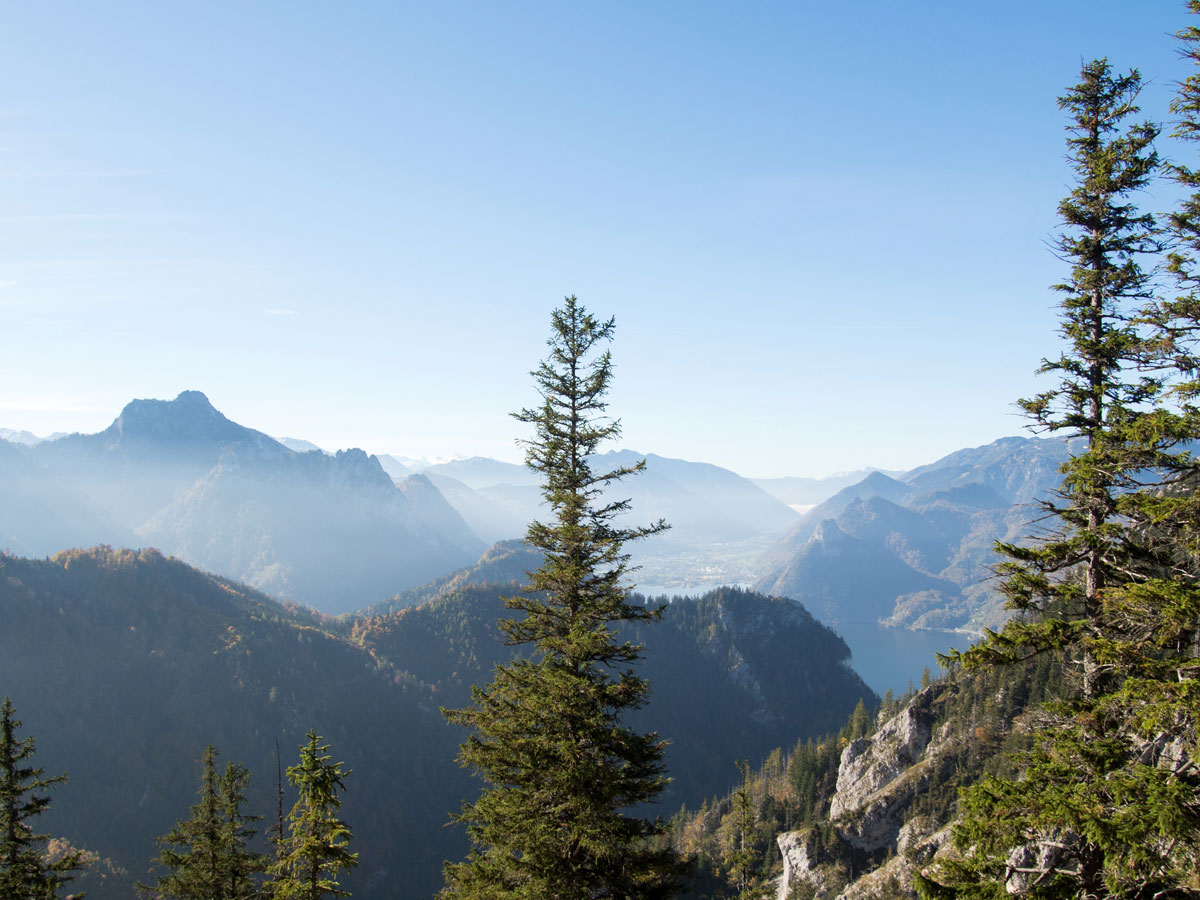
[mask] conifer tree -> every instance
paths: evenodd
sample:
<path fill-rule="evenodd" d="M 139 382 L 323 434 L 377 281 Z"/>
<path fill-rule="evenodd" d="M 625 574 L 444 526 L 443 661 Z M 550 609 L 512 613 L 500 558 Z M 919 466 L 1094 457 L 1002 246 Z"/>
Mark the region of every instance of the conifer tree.
<path fill-rule="evenodd" d="M 230 762 L 222 775 L 218 774 L 216 762 L 218 754 L 214 746 L 208 745 L 203 756 L 198 802 L 192 806 L 190 819 L 178 823 L 157 841 L 162 846 L 157 863 L 166 870 L 153 887 L 141 886 L 143 890 L 165 900 L 247 900 L 256 894 L 254 875 L 265 870 L 265 861 L 262 855 L 248 849 L 248 841 L 256 832 L 250 825 L 260 817 L 247 815 L 242 811 L 250 774 L 244 767 Z"/>
<path fill-rule="evenodd" d="M 1154 217 L 1140 213 L 1130 197 L 1145 188 L 1160 165 L 1152 144 L 1159 130 L 1148 121 L 1125 127 L 1122 121 L 1139 110 L 1134 103 L 1142 83 L 1137 72 L 1115 76 L 1105 59 L 1085 64 L 1080 82 L 1058 101 L 1070 116 L 1068 145 L 1078 184 L 1058 208 L 1065 229 L 1056 246 L 1060 257 L 1073 263 L 1070 277 L 1054 289 L 1063 293 L 1061 330 L 1068 346 L 1059 358 L 1043 360 L 1040 372 L 1060 375 L 1058 387 L 1020 403 L 1039 430 L 1066 433 L 1082 445 L 1063 467 L 1065 478 L 1057 497 L 1044 504 L 1049 521 L 1059 524 L 1031 545 L 1005 544 L 998 549 L 1010 559 L 998 567 L 1010 608 L 1026 613 L 964 658 L 969 662 L 1004 662 L 1064 644 L 1079 648 L 1083 696 L 1095 696 L 1104 686 L 1104 671 L 1095 658 L 1093 643 L 1102 628 L 1101 598 L 1106 588 L 1120 578 L 1131 532 L 1115 519 L 1119 496 L 1147 458 L 1144 447 L 1126 440 L 1125 428 L 1140 406 L 1157 396 L 1157 380 L 1133 376 L 1129 371 L 1145 355 L 1146 345 L 1135 324 L 1145 304 L 1152 299 L 1150 278 L 1140 260 L 1160 248 Z"/>
<path fill-rule="evenodd" d="M 754 787 L 748 761 L 742 760 L 736 764 L 741 776 L 739 786 L 733 791 L 729 839 L 723 858 L 729 884 L 736 892 L 737 900 L 762 900 L 769 891 L 769 886 L 763 883 L 757 874 L 762 861 L 762 854 L 758 848 L 754 802 Z"/>
<path fill-rule="evenodd" d="M 679 863 L 671 850 L 651 845 L 664 826 L 632 815 L 631 809 L 656 797 L 664 786 L 663 743 L 655 733 L 637 733 L 622 723 L 622 714 L 644 705 L 649 685 L 632 671 L 642 647 L 616 637 L 617 626 L 656 619 L 661 613 L 631 601 L 624 579 L 630 568 L 624 544 L 662 531 L 666 524 L 620 528 L 615 521 L 630 503 L 604 498 L 603 487 L 643 469 L 643 464 L 593 472 L 593 456 L 601 442 L 619 435 L 619 423 L 604 416 L 613 363 L 604 343 L 611 339 L 615 323 L 596 319 L 572 296 L 553 315 L 548 357 L 532 372 L 542 403 L 514 415 L 534 427 L 535 437 L 526 443 L 526 462 L 542 476 L 542 493 L 553 519 L 530 524 L 525 540 L 545 554 L 524 595 L 505 599 L 508 608 L 523 614 L 500 623 L 509 644 L 528 647 L 533 653 L 496 668 L 492 683 L 472 690 L 473 705 L 444 712 L 451 721 L 473 730 L 460 750 L 459 760 L 491 785 L 455 818 L 467 825 L 473 848 L 466 862 L 447 864 L 443 900 L 558 900 L 667 898 L 678 891 Z"/>
<path fill-rule="evenodd" d="M 83 863 L 79 853 L 71 853 L 52 863 L 46 860 L 44 852 L 48 835 L 34 833 L 30 820 L 46 811 L 51 803 L 49 797 L 38 792 L 66 781 L 65 775 L 44 778 L 44 770 L 29 764 L 36 748 L 33 737 L 17 738 L 16 733 L 21 726 L 10 699 L 6 696 L 0 708 L 0 896 L 6 900 L 55 900 L 60 887 L 71 880 Z"/>
<path fill-rule="evenodd" d="M 322 738 L 311 730 L 307 733 L 308 743 L 300 746 L 300 762 L 285 771 L 288 779 L 300 794 L 287 819 L 287 836 L 278 843 L 278 857 L 268 871 L 272 879 L 269 888 L 272 900 L 321 900 L 326 897 L 348 897 L 350 893 L 340 888 L 338 879 L 341 872 L 358 866 L 358 854 L 350 851 L 351 830 L 338 814 L 342 803 L 340 794 L 345 791 L 344 778 L 352 773 L 343 770 L 343 762 L 333 763 L 328 744 L 320 744 Z"/>
<path fill-rule="evenodd" d="M 843 730 L 843 737 L 848 741 L 853 741 L 866 737 L 872 727 L 872 717 L 863 698 L 860 698 L 847 723 Z"/>
<path fill-rule="evenodd" d="M 1197 611 L 1194 499 L 1184 485 L 1195 473 L 1186 447 L 1189 415 L 1175 410 L 1187 335 L 1165 330 L 1173 316 L 1150 293 L 1150 280 L 1138 257 L 1159 250 L 1155 223 L 1130 200 L 1159 168 L 1152 144 L 1158 129 L 1149 123 L 1126 126 L 1140 83 L 1136 72 L 1116 77 L 1103 59 L 1085 65 L 1082 80 L 1059 103 L 1071 116 L 1069 145 L 1079 184 L 1059 208 L 1067 230 L 1057 246 L 1074 264 L 1061 309 L 1068 351 L 1042 368 L 1061 374 L 1060 387 L 1023 404 L 1038 425 L 1079 438 L 1058 496 L 1045 507 L 1058 525 L 1030 545 L 1004 545 L 1003 589 L 1019 618 L 957 658 L 969 668 L 1021 660 L 1046 651 L 1062 652 L 1078 678 L 1075 695 L 1042 711 L 1030 750 L 1016 757 L 1019 778 L 987 777 L 963 794 L 955 842 L 961 854 L 917 882 L 925 896 L 1002 897 L 1013 895 L 1062 898 L 1194 896 L 1200 835 L 1200 783 L 1196 771 L 1195 651 L 1177 627 L 1187 618 L 1194 634 Z"/>
<path fill-rule="evenodd" d="M 267 857 L 249 848 L 249 842 L 258 831 L 252 825 L 263 817 L 247 815 L 243 810 L 247 801 L 246 794 L 250 778 L 249 770 L 237 763 L 228 763 L 220 779 L 220 796 L 222 804 L 222 842 L 224 849 L 224 896 L 230 900 L 247 900 L 258 894 L 258 875 L 266 870 Z"/>

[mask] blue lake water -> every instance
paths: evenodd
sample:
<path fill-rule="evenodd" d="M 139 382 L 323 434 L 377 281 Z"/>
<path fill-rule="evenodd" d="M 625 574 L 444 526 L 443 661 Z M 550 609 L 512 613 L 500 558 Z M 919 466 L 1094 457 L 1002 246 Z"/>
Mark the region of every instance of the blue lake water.
<path fill-rule="evenodd" d="M 970 635 L 956 632 L 936 631 L 915 631 L 885 628 L 875 623 L 850 623 L 833 626 L 850 647 L 852 652 L 851 665 L 871 688 L 881 695 L 890 689 L 897 695 L 903 694 L 911 685 L 919 685 L 924 669 L 928 667 L 932 675 L 937 676 L 941 670 L 935 655 L 951 648 L 964 649 L 972 642 Z"/>

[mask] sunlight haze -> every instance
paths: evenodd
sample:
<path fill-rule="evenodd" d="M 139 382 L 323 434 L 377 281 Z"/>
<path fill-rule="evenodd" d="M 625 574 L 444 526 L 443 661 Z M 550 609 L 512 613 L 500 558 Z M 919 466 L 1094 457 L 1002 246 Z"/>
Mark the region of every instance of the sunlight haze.
<path fill-rule="evenodd" d="M 520 426 L 508 414 L 537 401 L 528 374 L 543 352 L 549 311 L 568 293 L 617 322 L 612 410 L 624 423 L 623 447 L 717 464 L 751 476 L 818 475 L 870 465 L 904 469 L 1023 429 L 1013 401 L 1040 389 L 1032 370 L 1054 352 L 1055 283 L 1064 272 L 1047 248 L 1070 176 L 1063 158 L 1063 119 L 1054 99 L 1077 78 L 1081 60 L 1105 54 L 1118 69 L 1142 66 L 1144 116 L 1161 119 L 1181 68 L 1171 36 L 1182 20 L 1178 2 L 1076 2 L 954 3 L 383 4 L 7 4 L 0 17 L 0 426 L 44 434 L 104 429 L 128 401 L 200 390 L 230 419 L 271 434 L 409 456 L 481 455 L 519 461 Z"/>

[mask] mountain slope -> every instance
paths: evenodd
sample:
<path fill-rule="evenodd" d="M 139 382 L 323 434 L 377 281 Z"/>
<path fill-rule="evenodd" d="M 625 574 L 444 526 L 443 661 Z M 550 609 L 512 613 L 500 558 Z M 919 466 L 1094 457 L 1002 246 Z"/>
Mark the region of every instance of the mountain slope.
<path fill-rule="evenodd" d="M 1060 467 L 1068 452 L 1063 440 L 1013 437 L 956 452 L 893 480 L 879 471 L 843 490 L 810 511 L 760 559 L 756 567 L 755 589 L 799 598 L 826 621 L 875 621 L 906 627 L 980 629 L 998 624 L 1004 617 L 1003 603 L 989 580 L 995 540 L 1017 541 L 1037 514 L 1034 501 L 1052 491 L 1061 481 Z"/>
<path fill-rule="evenodd" d="M 475 490 L 499 484 L 538 486 L 539 480 L 538 475 L 524 465 L 505 462 L 485 457 L 471 457 L 432 465 L 422 470 L 422 475 L 452 478 Z"/>
<path fill-rule="evenodd" d="M 354 895 L 384 900 L 429 896 L 439 883 L 441 862 L 465 853 L 464 835 L 444 826 L 449 814 L 478 788 L 453 761 L 463 733 L 444 723 L 437 708 L 466 703 L 470 685 L 490 679 L 492 663 L 513 651 L 497 640 L 496 619 L 505 613 L 499 596 L 516 588 L 446 584 L 430 602 L 377 616 L 333 620 L 301 607 L 282 605 L 261 594 L 157 554 L 96 548 L 33 561 L 0 554 L 0 694 L 10 694 L 48 772 L 68 771 L 72 781 L 57 793 L 44 829 L 113 860 L 133 878 L 144 878 L 155 842 L 193 803 L 199 757 L 208 742 L 253 772 L 249 810 L 273 810 L 274 739 L 279 739 L 286 766 L 308 727 L 325 736 L 350 770 L 345 810 L 362 863 L 349 882 Z M 661 623 L 630 634 L 648 647 L 641 672 L 652 680 L 651 701 L 636 723 L 671 740 L 667 758 L 674 779 L 662 809 L 724 790 L 733 777 L 731 759 L 761 757 L 784 738 L 834 727 L 869 690 L 846 664 L 846 645 L 793 602 L 730 590 L 669 606 Z M 523 566 L 519 545 L 487 554 L 474 574 Z M 92 900 L 125 900 L 129 893 L 116 884 L 88 886 Z"/>
<path fill-rule="evenodd" d="M 956 451 L 928 465 L 911 470 L 901 477 L 918 493 L 927 493 L 966 485 L 981 484 L 992 489 L 1011 504 L 1024 504 L 1036 499 L 1061 481 L 1060 467 L 1068 455 L 1069 443 L 1061 438 L 1039 438 L 1007 437 L 983 446 Z"/>
<path fill-rule="evenodd" d="M 334 456 L 313 452 L 301 454 L 253 445 L 228 448 L 217 465 L 137 530 L 143 539 L 210 570 L 233 574 L 255 587 L 276 596 L 301 599 L 328 613 L 343 613 L 402 588 L 427 580 L 480 554 L 484 546 L 425 479 L 398 490 L 375 459 L 358 450 L 340 451 Z"/>
<path fill-rule="evenodd" d="M 459 842 L 442 827 L 451 799 L 468 786 L 450 763 L 455 743 L 425 691 L 402 672 L 380 665 L 363 649 L 324 631 L 321 619 L 150 552 L 100 550 L 60 554 L 47 562 L 0 557 L 0 691 L 11 696 L 30 734 L 37 738 L 39 766 L 70 773 L 70 784 L 57 791 L 52 809 L 39 826 L 120 863 L 133 878 L 144 878 L 155 842 L 194 801 L 199 756 L 208 743 L 216 744 L 224 760 L 241 762 L 253 772 L 249 808 L 260 813 L 273 808 L 276 737 L 286 766 L 309 727 L 324 735 L 351 770 L 344 806 L 363 864 L 350 883 L 356 893 L 376 884 L 378 898 L 405 897 L 410 893 L 390 887 L 389 871 L 409 871 L 408 883 L 426 894 L 436 884 L 437 856 L 460 850 Z M 107 900 L 94 890 L 91 900 Z"/>
<path fill-rule="evenodd" d="M 778 898 L 801 896 L 834 900 L 917 900 L 912 877 L 949 846 L 949 825 L 957 813 L 958 790 L 990 773 L 1011 772 L 1016 762 L 1006 755 L 1027 744 L 1032 708 L 1064 691 L 1062 664 L 1048 656 L 1010 669 L 957 674 L 883 705 L 873 718 L 866 709 L 857 710 L 841 729 L 813 742 L 801 737 L 790 753 L 773 753 L 748 779 L 747 789 L 754 799 L 749 844 L 762 861 L 758 874 Z M 720 861 L 733 825 L 736 798 L 728 794 L 714 798 L 698 812 L 677 814 L 671 824 L 673 846 L 694 858 L 698 867 L 697 890 L 688 895 L 713 899 L 737 896 L 727 882 Z"/>
<path fill-rule="evenodd" d="M 662 518 L 673 524 L 674 536 L 669 532 L 666 538 L 689 542 L 700 540 L 735 540 L 755 535 L 782 531 L 793 524 L 798 516 L 794 511 L 747 479 L 729 470 L 714 465 L 641 453 L 631 450 L 617 450 L 596 456 L 592 461 L 595 472 L 635 464 L 643 458 L 646 462 L 646 471 L 621 483 L 621 493 L 632 498 L 634 511 L 652 520 Z"/>
<path fill-rule="evenodd" d="M 233 423 L 214 408 L 200 391 L 185 391 L 172 401 L 136 400 L 129 402 L 109 427 L 95 434 L 73 434 L 29 447 L 29 457 L 57 473 L 67 483 L 87 495 L 121 521 L 126 528 L 134 529 L 172 499 L 174 495 L 218 463 L 223 449 L 237 444 L 283 449 L 281 445 L 263 433 Z"/>
<path fill-rule="evenodd" d="M 851 472 L 840 473 L 822 478 L 788 476 L 772 478 L 755 478 L 749 479 L 765 491 L 795 509 L 815 506 L 827 500 L 840 490 L 859 483 L 874 471 L 880 471 L 891 477 L 898 477 L 902 472 L 871 469 L 864 469 Z"/>
<path fill-rule="evenodd" d="M 693 600 L 677 600 L 664 608 L 662 621 L 623 632 L 646 648 L 639 672 L 651 681 L 649 706 L 630 717 L 635 729 L 655 729 L 671 743 L 665 760 L 674 780 L 659 804 L 665 808 L 702 801 L 708 786 L 729 781 L 732 759 L 764 754 L 799 731 L 814 737 L 836 727 L 860 699 L 875 696 L 849 667 L 849 649 L 841 639 L 795 602 L 725 587 Z M 441 704 L 452 707 L 468 704 L 470 686 L 491 680 L 493 665 L 509 658 L 513 651 L 504 645 L 495 621 L 507 615 L 501 597 L 508 591 L 464 579 L 428 603 L 353 621 L 354 635 L 377 656 L 402 666 L 433 688 Z"/>
<path fill-rule="evenodd" d="M 719 541 L 735 541 L 781 531 L 795 522 L 798 514 L 747 479 L 718 466 L 619 449 L 595 456 L 590 463 L 597 473 L 646 461 L 645 470 L 613 487 L 611 499 L 631 499 L 634 519 L 652 521 L 664 517 L 673 528 L 656 542 L 657 548 L 637 547 L 637 553 L 661 554 L 668 547 L 687 547 Z M 445 494 L 476 531 L 510 539 L 520 537 L 528 521 L 544 514 L 538 476 L 527 468 L 481 457 L 431 466 L 423 472 L 437 485 L 446 487 Z M 498 528 L 506 528 L 509 533 L 499 535 Z"/>
<path fill-rule="evenodd" d="M 0 549 L 28 556 L 47 556 L 67 546 L 87 546 L 107 541 L 127 544 L 136 543 L 133 533 L 87 496 L 52 470 L 32 459 L 16 445 L 0 440 Z"/>
<path fill-rule="evenodd" d="M 772 588 L 765 580 L 769 573 L 786 567 L 793 556 L 806 545 L 823 521 L 835 521 L 839 515 L 855 502 L 878 496 L 898 503 L 904 501 L 912 492 L 907 485 L 880 472 L 872 472 L 861 481 L 844 488 L 803 515 L 771 548 L 758 563 L 759 579 L 756 587 L 770 592 Z"/>
<path fill-rule="evenodd" d="M 611 501 L 630 500 L 632 509 L 621 521 L 633 525 L 665 519 L 672 528 L 652 540 L 629 548 L 645 582 L 667 588 L 686 586 L 693 593 L 697 584 L 715 585 L 746 582 L 752 577 L 750 567 L 777 535 L 795 522 L 799 514 L 748 480 L 722 467 L 618 449 L 592 458 L 593 471 L 601 472 L 646 461 L 645 470 L 613 486 L 604 498 Z M 487 539 L 504 540 L 521 538 L 529 522 L 547 515 L 536 474 L 522 467 L 478 457 L 429 467 L 423 471 L 476 532 Z"/>
<path fill-rule="evenodd" d="M 51 553 L 68 546 L 146 542 L 207 569 L 243 581 L 282 598 L 301 600 L 333 614 L 360 608 L 475 560 L 486 546 L 424 478 L 398 488 L 376 459 L 356 449 L 331 455 L 318 451 L 296 452 L 264 434 L 228 420 L 198 391 L 186 391 L 172 401 L 134 400 L 106 430 L 92 435 L 74 435 L 20 449 L 29 465 L 19 474 L 0 454 L 0 468 L 14 473 L 8 488 L 13 505 L 0 513 L 0 527 L 10 516 L 15 524 L 2 530 L 25 535 L 24 521 L 43 523 L 41 529 L 12 547 L 26 553 Z"/>
<path fill-rule="evenodd" d="M 470 526 L 471 530 L 485 541 L 494 542 L 513 539 L 524 534 L 529 520 L 522 517 L 523 513 L 501 504 L 453 477 L 437 473 L 431 469 L 420 473 L 430 481 Z M 529 498 L 530 503 L 535 506 L 540 498 L 538 488 L 507 486 Z"/>

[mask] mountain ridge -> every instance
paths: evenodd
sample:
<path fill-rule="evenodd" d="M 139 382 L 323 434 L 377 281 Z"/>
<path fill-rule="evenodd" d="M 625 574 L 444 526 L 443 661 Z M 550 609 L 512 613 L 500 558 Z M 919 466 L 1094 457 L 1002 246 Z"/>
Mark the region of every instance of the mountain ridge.
<path fill-rule="evenodd" d="M 974 448 L 964 448 L 894 478 L 876 471 L 813 508 L 760 558 L 756 566 L 755 590 L 800 598 L 826 621 L 877 621 L 890 626 L 978 631 L 1004 621 L 1003 601 L 990 582 L 993 543 L 1018 539 L 1035 514 L 1034 501 L 1051 493 L 1061 481 L 1060 467 L 1067 457 L 1068 445 L 1061 439 L 1008 437 Z M 854 566 L 839 566 L 832 561 L 839 548 L 853 548 Z"/>
<path fill-rule="evenodd" d="M 298 599 L 333 613 L 351 611 L 475 560 L 486 546 L 427 482 L 398 488 L 376 457 L 356 448 L 331 454 L 294 451 L 264 433 L 229 420 L 200 391 L 184 391 L 172 400 L 134 400 L 127 404 L 108 427 L 92 435 L 76 434 L 18 449 L 31 464 L 21 481 L 23 503 L 0 511 L 0 535 L 13 534 L 10 550 L 42 556 L 79 543 L 146 543 L 286 599 Z M 93 527 L 69 529 L 64 526 L 72 502 Z M 88 509 L 99 509 L 103 515 L 83 515 Z M 19 475 L 10 460 L 7 471 Z"/>

